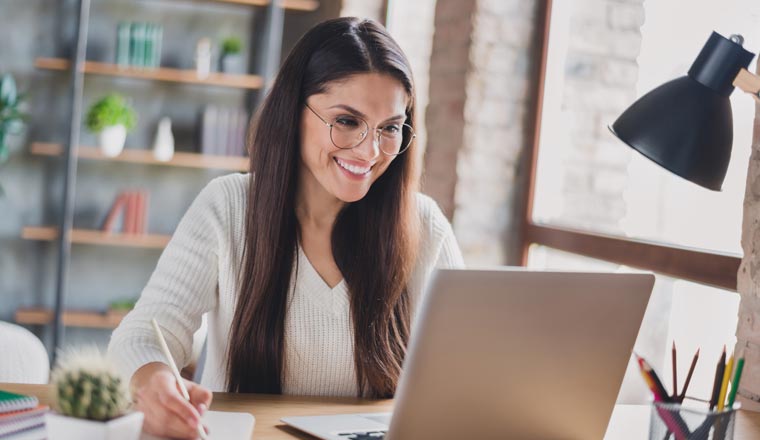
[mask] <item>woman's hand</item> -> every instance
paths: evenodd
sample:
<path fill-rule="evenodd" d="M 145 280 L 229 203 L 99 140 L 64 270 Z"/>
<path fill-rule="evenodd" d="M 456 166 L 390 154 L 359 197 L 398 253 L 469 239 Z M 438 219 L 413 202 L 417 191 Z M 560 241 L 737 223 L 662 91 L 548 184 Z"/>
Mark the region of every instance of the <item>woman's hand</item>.
<path fill-rule="evenodd" d="M 132 395 L 135 409 L 144 413 L 143 431 L 157 436 L 187 439 L 198 439 L 198 428 L 201 417 L 211 403 L 213 393 L 199 385 L 187 380 L 184 382 L 190 396 L 190 402 L 184 399 L 177 383 L 169 367 L 163 363 L 155 362 L 142 366 L 133 376 L 131 382 Z"/>

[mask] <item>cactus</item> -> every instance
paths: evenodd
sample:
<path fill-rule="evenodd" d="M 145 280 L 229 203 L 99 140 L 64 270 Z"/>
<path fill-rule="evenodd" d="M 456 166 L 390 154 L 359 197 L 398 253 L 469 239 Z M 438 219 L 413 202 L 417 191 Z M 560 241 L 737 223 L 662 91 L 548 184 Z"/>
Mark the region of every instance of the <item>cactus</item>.
<path fill-rule="evenodd" d="M 128 410 L 130 400 L 125 381 L 118 372 L 96 348 L 88 348 L 67 353 L 62 356 L 52 374 L 52 382 L 54 386 L 56 410 L 61 414 L 73 417 L 101 421 L 106 421 L 122 415 Z"/>

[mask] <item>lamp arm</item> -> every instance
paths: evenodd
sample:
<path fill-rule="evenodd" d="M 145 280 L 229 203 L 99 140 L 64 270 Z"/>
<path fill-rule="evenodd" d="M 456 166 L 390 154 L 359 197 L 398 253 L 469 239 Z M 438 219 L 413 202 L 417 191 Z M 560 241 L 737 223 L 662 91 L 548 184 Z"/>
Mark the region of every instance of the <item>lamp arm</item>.
<path fill-rule="evenodd" d="M 753 74 L 743 67 L 733 81 L 733 85 L 743 91 L 752 95 L 756 101 L 760 102 L 760 76 Z"/>

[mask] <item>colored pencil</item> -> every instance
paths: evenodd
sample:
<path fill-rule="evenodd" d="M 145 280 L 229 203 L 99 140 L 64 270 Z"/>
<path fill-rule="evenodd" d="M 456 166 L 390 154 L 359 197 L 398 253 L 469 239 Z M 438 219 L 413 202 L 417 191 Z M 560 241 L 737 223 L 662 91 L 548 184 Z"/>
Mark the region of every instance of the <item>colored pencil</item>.
<path fill-rule="evenodd" d="M 713 410 L 717 404 L 721 387 L 723 375 L 725 370 L 726 352 L 725 346 L 724 346 L 722 354 L 718 362 L 715 373 L 714 380 L 713 389 L 711 395 L 709 410 Z"/>
<path fill-rule="evenodd" d="M 728 389 L 728 384 L 731 376 L 733 372 L 734 356 L 731 354 L 727 363 L 722 380 L 720 392 L 717 404 L 717 410 L 722 411 L 725 406 L 725 400 L 727 395 Z"/>
<path fill-rule="evenodd" d="M 727 407 L 729 410 L 732 409 L 734 404 L 739 385 L 741 378 L 742 372 L 744 365 L 744 357 L 740 357 L 736 363 L 736 367 L 735 371 L 731 385 L 731 390 L 729 394 L 728 399 Z"/>
<path fill-rule="evenodd" d="M 698 349 L 695 354 L 692 360 L 686 379 L 685 383 L 681 392 L 677 399 L 677 402 L 682 403 L 684 399 L 694 371 L 698 358 L 699 358 L 700 350 Z"/>
<path fill-rule="evenodd" d="M 677 353 L 675 343 L 673 340 L 672 345 L 672 377 L 673 381 L 672 394 L 672 399 L 676 401 L 678 394 L 677 383 Z"/>

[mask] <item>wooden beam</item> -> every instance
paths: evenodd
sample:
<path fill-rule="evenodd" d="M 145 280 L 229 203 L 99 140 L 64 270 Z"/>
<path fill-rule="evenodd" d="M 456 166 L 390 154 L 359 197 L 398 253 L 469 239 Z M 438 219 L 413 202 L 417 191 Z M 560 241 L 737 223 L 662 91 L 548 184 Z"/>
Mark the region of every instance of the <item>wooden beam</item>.
<path fill-rule="evenodd" d="M 689 248 L 666 245 L 658 243 L 604 235 L 550 226 L 531 224 L 526 231 L 529 242 L 576 254 L 638 268 L 648 270 L 672 277 L 691 281 L 733 291 L 737 291 L 737 275 L 741 261 L 741 256 L 720 253 L 708 252 Z"/>

